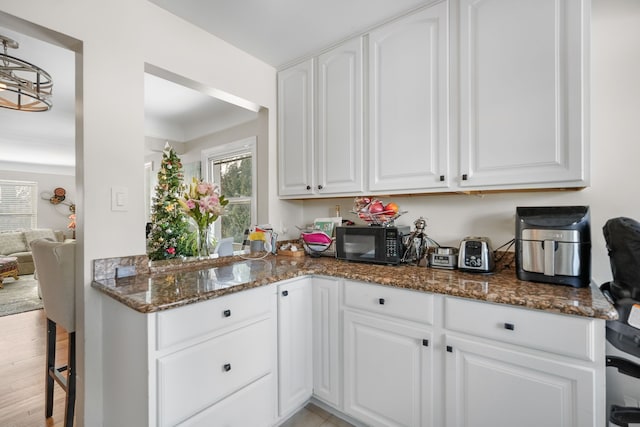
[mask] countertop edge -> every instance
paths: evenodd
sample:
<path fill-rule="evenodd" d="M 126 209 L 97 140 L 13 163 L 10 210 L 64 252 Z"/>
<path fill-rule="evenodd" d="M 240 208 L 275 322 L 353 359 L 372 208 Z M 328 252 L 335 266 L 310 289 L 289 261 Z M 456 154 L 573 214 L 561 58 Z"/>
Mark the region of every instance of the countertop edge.
<path fill-rule="evenodd" d="M 487 293 L 481 290 L 475 292 L 468 289 L 463 290 L 454 286 L 448 287 L 438 283 L 424 284 L 418 287 L 409 287 L 399 279 L 390 278 L 378 281 L 369 276 L 330 270 L 325 268 L 304 266 L 304 268 L 292 269 L 284 273 L 278 273 L 256 280 L 212 291 L 190 298 L 186 298 L 167 304 L 142 303 L 117 292 L 115 286 L 110 286 L 100 281 L 92 281 L 91 286 L 98 291 L 116 300 L 137 312 L 148 314 L 175 308 L 232 294 L 282 281 L 309 276 L 331 277 L 358 281 L 383 286 L 390 286 L 403 289 L 455 297 L 548 312 L 552 313 L 607 320 L 617 320 L 617 312 L 613 306 L 606 307 L 606 303 L 600 310 L 596 307 L 573 306 L 564 301 L 549 299 L 542 300 L 538 296 L 537 300 L 515 299 L 509 295 L 501 295 L 497 293 Z M 142 280 L 154 277 L 148 274 L 140 276 Z M 599 292 L 599 290 L 592 284 L 592 292 Z"/>

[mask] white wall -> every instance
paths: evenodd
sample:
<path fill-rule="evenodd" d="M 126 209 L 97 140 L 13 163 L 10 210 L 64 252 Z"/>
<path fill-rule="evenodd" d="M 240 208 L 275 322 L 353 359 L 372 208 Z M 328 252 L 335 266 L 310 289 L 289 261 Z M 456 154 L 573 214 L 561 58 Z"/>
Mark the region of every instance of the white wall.
<path fill-rule="evenodd" d="M 611 279 L 609 262 L 601 227 L 612 217 L 625 216 L 640 220 L 639 162 L 640 152 L 640 0 L 593 0 L 591 68 L 591 186 L 583 191 L 493 194 L 484 196 L 464 195 L 425 196 L 383 198 L 396 201 L 408 213 L 396 222 L 402 225 L 411 225 L 418 216 L 426 217 L 428 225 L 427 234 L 443 245 L 457 246 L 461 238 L 470 235 L 489 236 L 496 247 L 513 238 L 515 233 L 515 210 L 516 206 L 577 205 L 589 205 L 591 210 L 592 254 L 592 279 L 599 284 Z M 352 199 L 338 199 L 323 201 L 304 201 L 303 222 L 309 223 L 316 217 L 333 215 L 336 203 L 341 204 L 343 217 L 355 220 L 355 215 L 346 213 L 351 209 Z"/>
<path fill-rule="evenodd" d="M 234 127 L 186 142 L 186 150 L 184 154 L 180 156 L 184 164 L 197 161 L 201 161 L 201 152 L 206 149 L 244 139 L 252 136 L 256 136 L 259 132 L 258 121 L 254 120 Z"/>
<path fill-rule="evenodd" d="M 20 181 L 29 181 L 37 183 L 38 193 L 43 197 L 38 197 L 37 212 L 37 228 L 50 228 L 56 230 L 63 230 L 68 237 L 72 237 L 72 232 L 67 227 L 69 223 L 68 217 L 71 213 L 68 205 L 64 204 L 53 205 L 45 198 L 46 194 L 53 195 L 53 190 L 58 187 L 63 187 L 66 191 L 66 195 L 64 203 L 75 203 L 76 198 L 75 183 L 75 177 L 67 175 L 49 174 L 41 173 L 12 171 L 0 170 L 0 179 Z"/>
<path fill-rule="evenodd" d="M 190 141 L 186 143 L 187 152 L 181 157 L 183 164 L 191 162 L 201 161 L 201 155 L 202 151 L 212 147 L 234 142 L 238 141 L 251 137 L 256 137 L 256 159 L 255 159 L 257 178 L 256 198 L 257 202 L 257 223 L 261 224 L 268 223 L 270 200 L 268 192 L 269 184 L 269 159 L 268 130 L 264 125 L 268 120 L 268 111 L 264 109 L 258 113 L 258 119 L 238 125 L 225 130 Z"/>
<path fill-rule="evenodd" d="M 144 70 L 147 63 L 206 86 L 231 94 L 272 111 L 276 110 L 275 69 L 155 6 L 146 0 L 69 0 L 62 2 L 43 0 L 0 0 L 0 23 L 7 28 L 74 47 L 78 52 L 77 95 L 80 99 L 76 149 L 78 208 L 78 228 L 81 287 L 78 294 L 78 306 L 81 311 L 78 317 L 79 373 L 78 425 L 100 426 L 108 415 L 102 413 L 102 357 L 114 357 L 124 349 L 101 349 L 101 307 L 99 295 L 90 287 L 93 259 L 145 253 L 143 180 L 144 144 Z M 126 212 L 110 211 L 110 191 L 113 186 L 128 187 L 130 205 Z M 276 117 L 273 113 L 268 119 L 269 151 L 269 167 L 275 165 Z M 270 207 L 270 215 L 279 215 L 277 199 Z M 276 188 L 275 183 L 269 182 L 269 188 Z M 76 39 L 78 44 L 64 36 Z M 52 34 L 49 29 L 61 34 Z"/>

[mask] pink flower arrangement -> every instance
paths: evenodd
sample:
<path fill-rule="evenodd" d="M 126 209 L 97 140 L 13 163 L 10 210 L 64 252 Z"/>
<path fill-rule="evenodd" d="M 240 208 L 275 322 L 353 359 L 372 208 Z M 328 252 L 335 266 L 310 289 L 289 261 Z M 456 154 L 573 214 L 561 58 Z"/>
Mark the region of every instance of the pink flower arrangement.
<path fill-rule="evenodd" d="M 228 203 L 224 196 L 219 194 L 219 187 L 215 184 L 198 180 L 194 178 L 188 189 L 178 201 L 185 213 L 195 220 L 199 228 L 203 228 L 208 226 L 215 221 L 220 215 L 224 214 L 224 208 Z"/>

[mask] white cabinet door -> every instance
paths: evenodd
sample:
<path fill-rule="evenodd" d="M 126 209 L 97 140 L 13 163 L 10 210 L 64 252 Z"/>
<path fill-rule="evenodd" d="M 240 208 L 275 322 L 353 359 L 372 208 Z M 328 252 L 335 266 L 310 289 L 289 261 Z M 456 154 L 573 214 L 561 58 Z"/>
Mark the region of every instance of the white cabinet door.
<path fill-rule="evenodd" d="M 278 343 L 279 355 L 278 360 L 279 382 L 279 416 L 283 417 L 295 411 L 311 397 L 313 385 L 312 368 L 312 291 L 311 278 L 305 278 L 278 285 Z"/>
<path fill-rule="evenodd" d="M 264 319 L 253 324 L 185 348 L 158 359 L 156 364 L 157 386 L 158 426 L 172 426 L 209 407 L 234 392 L 261 378 L 270 374 L 273 368 L 272 319 Z"/>
<path fill-rule="evenodd" d="M 344 412 L 371 426 L 430 426 L 432 413 L 432 367 L 431 333 L 427 330 L 403 323 L 360 314 L 346 310 L 344 316 Z"/>
<path fill-rule="evenodd" d="M 449 179 L 448 166 L 448 29 L 447 2 L 443 2 L 374 30 L 369 35 L 369 189 L 373 191 L 401 191 L 447 187 Z"/>
<path fill-rule="evenodd" d="M 595 371 L 563 359 L 557 359 L 504 348 L 497 346 L 449 335 L 446 339 L 447 350 L 446 367 L 446 425 L 450 427 L 541 427 L 598 427 L 593 388 L 596 383 Z"/>
<path fill-rule="evenodd" d="M 587 73 L 589 41 L 588 33 L 589 0 L 460 0 L 460 143 L 461 167 L 459 184 L 464 187 L 534 188 L 544 186 L 585 186 L 588 182 L 588 138 L 587 103 L 588 77 Z"/>
<path fill-rule="evenodd" d="M 362 78 L 363 72 L 362 61 L 363 43 L 359 36 L 323 54 L 318 57 L 317 107 L 316 184 L 314 190 L 321 194 L 356 193 L 363 190 L 363 134 L 362 121 L 363 109 Z"/>
<path fill-rule="evenodd" d="M 275 419 L 275 395 L 274 374 L 269 374 L 228 397 L 222 401 L 203 411 L 179 425 L 179 427 L 264 427 L 272 426 Z"/>
<path fill-rule="evenodd" d="M 341 359 L 340 318 L 340 310 L 339 301 L 342 282 L 337 279 L 314 277 L 313 282 L 313 395 L 338 409 L 341 409 Z"/>
<path fill-rule="evenodd" d="M 278 75 L 278 166 L 279 196 L 296 196 L 312 194 L 313 178 L 313 117 L 314 113 L 313 102 L 314 63 L 312 59 L 282 71 Z"/>

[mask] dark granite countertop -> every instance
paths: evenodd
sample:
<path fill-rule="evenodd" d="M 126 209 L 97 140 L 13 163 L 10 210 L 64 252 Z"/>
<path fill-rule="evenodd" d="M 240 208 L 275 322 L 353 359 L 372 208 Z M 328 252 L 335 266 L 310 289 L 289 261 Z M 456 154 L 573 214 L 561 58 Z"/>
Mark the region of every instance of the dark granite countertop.
<path fill-rule="evenodd" d="M 422 291 L 572 315 L 604 319 L 617 319 L 617 313 L 595 285 L 579 288 L 522 281 L 517 279 L 512 263 L 502 264 L 491 274 L 476 274 L 407 265 L 393 266 L 353 263 L 327 257 L 313 258 L 307 256 L 296 258 L 270 255 L 263 259 L 248 260 L 238 256 L 228 257 L 187 264 L 175 262 L 151 269 L 146 273 L 124 278 L 98 278 L 91 283 L 93 287 L 139 312 L 149 313 L 181 306 L 305 275 L 318 275 L 336 277 Z"/>

